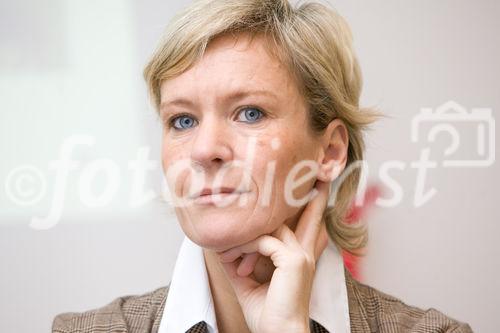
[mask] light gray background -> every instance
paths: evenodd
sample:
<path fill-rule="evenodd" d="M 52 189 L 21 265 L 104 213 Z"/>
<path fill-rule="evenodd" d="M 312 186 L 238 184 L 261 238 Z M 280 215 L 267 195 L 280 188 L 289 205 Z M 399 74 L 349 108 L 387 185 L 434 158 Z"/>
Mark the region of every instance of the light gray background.
<path fill-rule="evenodd" d="M 127 201 L 131 183 L 127 162 L 135 158 L 139 146 L 151 146 L 150 158 L 158 160 L 161 132 L 153 111 L 148 105 L 141 70 L 168 21 L 187 1 L 132 0 L 14 1 L 1 0 L 0 5 L 0 165 L 0 332 L 48 332 L 54 315 L 62 312 L 88 310 L 108 303 L 117 296 L 143 293 L 168 284 L 183 235 L 170 209 L 158 199 L 138 209 L 128 208 Z M 393 0 L 363 1 L 330 1 L 351 25 L 365 80 L 362 105 L 375 106 L 391 117 L 380 122 L 367 135 L 367 158 L 370 168 L 370 183 L 376 182 L 379 168 L 385 161 L 398 160 L 406 164 L 405 170 L 393 170 L 390 175 L 404 187 L 403 201 L 395 207 L 373 209 L 367 219 L 370 226 L 371 240 L 363 266 L 363 281 L 420 308 L 434 307 L 453 317 L 469 323 L 476 332 L 497 332 L 498 320 L 500 235 L 498 201 L 499 169 L 497 163 L 487 168 L 436 169 L 429 172 L 426 189 L 434 186 L 438 194 L 423 206 L 416 208 L 412 203 L 417 172 L 409 166 L 425 145 L 410 141 L 410 120 L 424 107 L 434 108 L 451 99 L 468 108 L 490 107 L 495 117 L 499 111 L 500 5 L 495 1 L 399 1 Z M 93 146 L 76 148 L 71 157 L 82 164 L 69 175 L 61 221 L 48 231 L 35 230 L 28 225 L 33 216 L 46 216 L 50 208 L 55 174 L 48 163 L 58 158 L 62 142 L 71 134 L 89 134 L 97 140 Z M 121 169 L 120 189 L 110 204 L 100 209 L 85 207 L 78 199 L 78 180 L 85 165 L 98 158 L 111 158 Z M 47 176 L 47 195 L 37 204 L 25 207 L 17 205 L 9 199 L 3 186 L 10 171 L 24 164 L 35 165 Z M 148 187 L 160 192 L 161 174 L 158 169 L 147 178 Z M 475 133 L 469 132 L 460 137 L 465 148 L 474 147 Z M 437 158 L 448 142 L 444 139 L 433 146 L 432 157 Z M 102 180 L 96 180 L 96 194 L 102 187 Z"/>

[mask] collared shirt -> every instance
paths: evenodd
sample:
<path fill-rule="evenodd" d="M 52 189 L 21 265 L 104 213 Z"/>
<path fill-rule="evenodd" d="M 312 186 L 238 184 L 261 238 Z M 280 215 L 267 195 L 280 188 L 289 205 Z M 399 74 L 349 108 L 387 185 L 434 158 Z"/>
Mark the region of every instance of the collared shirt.
<path fill-rule="evenodd" d="M 209 333 L 218 333 L 215 311 L 203 254 L 203 249 L 185 236 L 178 255 L 170 284 L 167 298 L 158 333 L 173 333 L 186 332 L 200 322 L 205 322 Z M 318 323 L 331 333 L 350 333 L 350 323 L 347 293 L 342 256 L 329 238 L 328 244 L 316 264 L 316 270 L 311 293 L 310 308 L 310 319 Z"/>

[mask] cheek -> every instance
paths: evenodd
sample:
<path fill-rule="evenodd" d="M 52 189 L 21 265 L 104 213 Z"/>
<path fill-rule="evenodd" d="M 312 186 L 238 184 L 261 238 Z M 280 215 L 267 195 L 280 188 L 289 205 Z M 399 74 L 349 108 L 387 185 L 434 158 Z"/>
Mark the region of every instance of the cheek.
<path fill-rule="evenodd" d="M 314 161 L 314 152 L 303 142 L 296 140 L 288 140 L 281 146 L 279 151 L 275 152 L 273 157 L 276 162 L 274 174 L 273 189 L 278 204 L 282 207 L 290 208 L 294 211 L 299 208 L 294 206 L 290 207 L 291 203 L 287 202 L 285 192 L 288 191 L 290 196 L 297 200 L 304 198 L 312 188 L 316 179 L 316 174 L 315 170 L 311 169 L 310 162 L 305 161 Z M 305 176 L 304 180 L 297 181 Z M 287 185 L 288 178 L 288 187 Z"/>
<path fill-rule="evenodd" d="M 163 173 L 168 184 L 170 191 L 174 191 L 177 196 L 183 195 L 182 189 L 183 187 L 183 183 L 189 179 L 190 171 L 189 165 L 189 161 L 186 154 L 180 149 L 176 147 L 168 146 L 164 145 L 162 148 L 162 157 L 161 155 L 162 163 Z"/>

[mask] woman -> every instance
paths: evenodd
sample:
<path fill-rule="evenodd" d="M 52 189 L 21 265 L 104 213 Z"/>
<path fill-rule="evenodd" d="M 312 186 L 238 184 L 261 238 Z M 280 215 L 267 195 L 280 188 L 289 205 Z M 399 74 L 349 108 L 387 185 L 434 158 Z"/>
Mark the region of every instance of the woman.
<path fill-rule="evenodd" d="M 54 321 L 53 332 L 413 332 L 471 332 L 470 327 L 435 310 L 421 310 L 355 281 L 343 267 L 338 249 L 356 253 L 366 242 L 365 227 L 342 224 L 361 174 L 355 162 L 362 160 L 364 147 L 362 133 L 380 114 L 359 108 L 361 74 L 353 51 L 349 26 L 331 9 L 319 3 L 306 3 L 295 9 L 285 0 L 207 0 L 196 2 L 171 23 L 165 38 L 145 69 L 145 78 L 163 125 L 162 163 L 178 219 L 186 236 L 169 286 L 144 295 L 123 297 L 102 308 L 80 314 L 70 313 L 57 316 Z"/>

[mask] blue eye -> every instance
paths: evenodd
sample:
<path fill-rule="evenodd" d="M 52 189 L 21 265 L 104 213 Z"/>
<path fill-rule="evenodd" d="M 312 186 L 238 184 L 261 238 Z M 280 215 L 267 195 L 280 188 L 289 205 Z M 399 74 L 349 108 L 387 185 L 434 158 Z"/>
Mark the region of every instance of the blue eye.
<path fill-rule="evenodd" d="M 239 121 L 252 123 L 257 121 L 264 115 L 263 112 L 256 108 L 252 107 L 248 107 L 241 110 L 238 115 L 238 119 Z"/>
<path fill-rule="evenodd" d="M 191 117 L 186 115 L 182 115 L 177 117 L 173 119 L 171 123 L 174 128 L 178 130 L 184 130 L 190 128 L 194 126 L 196 121 Z"/>

